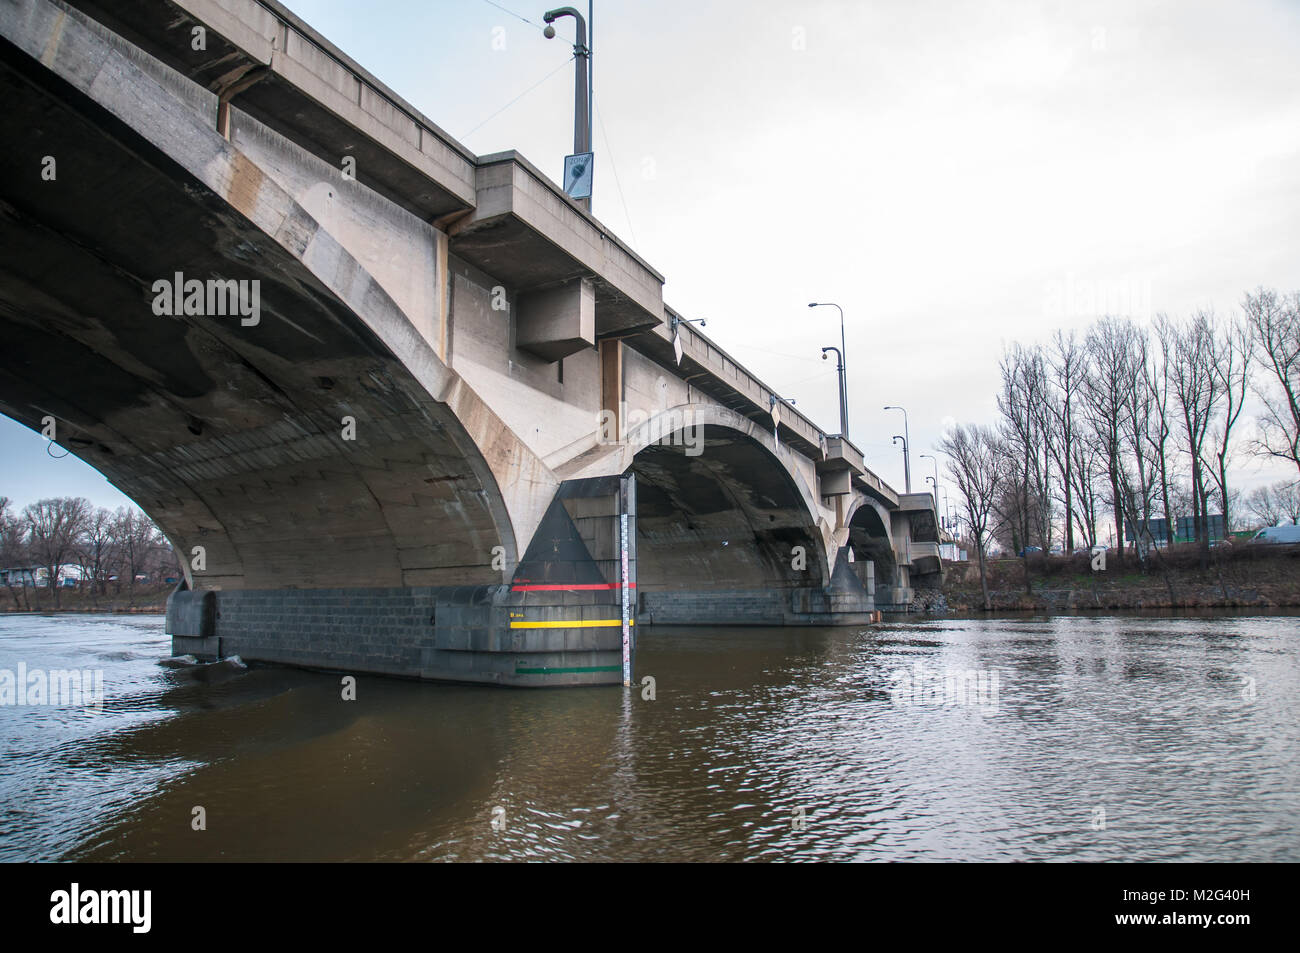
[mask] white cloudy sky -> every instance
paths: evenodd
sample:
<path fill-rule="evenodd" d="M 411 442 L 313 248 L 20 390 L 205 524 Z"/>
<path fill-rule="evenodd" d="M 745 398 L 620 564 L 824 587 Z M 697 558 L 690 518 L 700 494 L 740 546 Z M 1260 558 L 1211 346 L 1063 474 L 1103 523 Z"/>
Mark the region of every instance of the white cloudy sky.
<path fill-rule="evenodd" d="M 596 188 L 593 212 L 667 277 L 665 300 L 686 315 L 708 317 L 708 333 L 824 428 L 838 429 L 834 364 L 819 360 L 820 346 L 839 343 L 836 311 L 805 307 L 813 299 L 840 302 L 848 318 L 851 430 L 876 472 L 902 486 L 896 417 L 881 406 L 902 403 L 910 411 L 914 465 L 951 419 L 992 421 L 998 359 L 1005 341 L 1045 339 L 1054 327 L 1089 323 L 1088 291 L 1109 287 L 1113 303 L 1136 313 L 1234 310 L 1247 288 L 1300 289 L 1300 3 L 1283 0 L 1125 2 L 776 2 L 772 0 L 595 0 Z M 554 40 L 486 0 L 419 2 L 290 0 L 289 7 L 479 155 L 514 148 L 557 179 L 572 140 L 571 20 Z M 77 492 L 105 504 L 121 501 L 100 477 L 79 473 L 72 460 L 33 462 L 43 442 L 6 420 L 0 428 L 0 489 L 21 503 L 48 493 Z M 1239 480 L 1248 485 L 1286 473 L 1243 458 Z M 503 0 L 500 5 L 539 24 L 546 5 Z M 555 73 L 504 111 L 492 115 L 554 69 Z"/>

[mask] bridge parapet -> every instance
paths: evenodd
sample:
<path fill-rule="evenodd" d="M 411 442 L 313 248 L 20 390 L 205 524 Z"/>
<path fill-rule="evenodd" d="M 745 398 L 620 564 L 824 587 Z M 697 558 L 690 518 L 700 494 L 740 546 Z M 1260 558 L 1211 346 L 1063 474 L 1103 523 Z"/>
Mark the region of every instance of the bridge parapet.
<path fill-rule="evenodd" d="M 236 95 L 239 107 L 339 169 L 344 155 L 355 158 L 356 178 L 392 201 L 427 220 L 466 211 L 476 203 L 475 155 L 276 0 L 144 0 L 126 5 L 109 0 L 70 0 L 70 5 L 110 28 L 153 56 L 229 103 Z M 204 28 L 204 49 L 194 50 L 193 28 Z"/>
<path fill-rule="evenodd" d="M 822 431 L 805 416 L 693 324 L 680 320 L 682 315 L 670 308 L 664 308 L 669 320 L 661 327 L 627 340 L 628 345 L 674 373 L 728 409 L 754 420 L 770 432 L 775 432 L 779 440 L 814 460 L 820 458 Z M 774 428 L 771 413 L 773 399 L 780 403 L 780 425 Z M 679 335 L 682 351 L 680 363 L 676 359 L 673 344 L 674 335 Z"/>

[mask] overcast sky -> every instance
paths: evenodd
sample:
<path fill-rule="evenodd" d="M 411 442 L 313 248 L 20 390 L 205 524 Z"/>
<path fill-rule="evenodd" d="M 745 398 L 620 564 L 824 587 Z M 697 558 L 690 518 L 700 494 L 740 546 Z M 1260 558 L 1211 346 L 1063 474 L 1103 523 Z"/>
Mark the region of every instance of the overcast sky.
<path fill-rule="evenodd" d="M 931 467 L 916 454 L 929 452 L 948 421 L 993 421 L 998 358 L 1006 341 L 1045 340 L 1056 326 L 1084 326 L 1099 312 L 1184 314 L 1196 308 L 1237 311 L 1243 292 L 1259 285 L 1300 289 L 1300 2 L 1282 2 L 821 2 L 754 0 L 595 0 L 595 214 L 666 277 L 665 301 L 686 315 L 708 317 L 707 333 L 826 430 L 839 430 L 834 361 L 820 361 L 820 347 L 840 342 L 835 309 L 807 310 L 809 300 L 837 301 L 847 313 L 851 434 L 878 473 L 901 488 L 902 457 L 889 441 L 901 424 L 881 406 L 902 403 L 910 413 L 915 489 Z M 572 20 L 548 41 L 538 28 L 546 6 L 501 0 L 520 19 L 485 0 L 418 2 L 290 0 L 290 8 L 478 155 L 514 148 L 557 180 L 572 143 Z M 0 422 L 0 492 L 22 504 L 44 495 L 75 493 L 109 506 L 125 500 L 74 458 L 51 461 L 40 438 L 6 419 Z M 1242 457 L 1238 477 L 1245 486 L 1287 474 Z"/>

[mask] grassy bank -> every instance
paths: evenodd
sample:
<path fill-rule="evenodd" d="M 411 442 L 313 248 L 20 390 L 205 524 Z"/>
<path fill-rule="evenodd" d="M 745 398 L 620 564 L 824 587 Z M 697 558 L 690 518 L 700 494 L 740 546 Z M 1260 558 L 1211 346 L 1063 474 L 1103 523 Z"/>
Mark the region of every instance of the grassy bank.
<path fill-rule="evenodd" d="M 154 585 L 137 585 L 133 590 L 125 588 L 119 593 L 112 590 L 102 594 L 67 588 L 60 590 L 56 603 L 55 594 L 46 588 L 9 588 L 0 586 L 0 612 L 66 612 L 99 613 L 164 612 L 168 595 L 175 588 L 174 584 L 163 583 Z"/>
<path fill-rule="evenodd" d="M 1028 558 L 990 559 L 987 564 L 990 598 L 993 611 L 1089 609 L 1163 609 L 1300 607 L 1300 546 L 1242 544 L 1212 548 L 1207 556 L 1192 544 L 1154 553 L 1144 568 L 1135 556 L 1126 553 L 1122 564 L 1114 551 L 1108 553 L 1106 571 L 1092 572 L 1089 556 L 1048 556 L 1037 554 Z M 978 563 L 973 559 L 966 563 L 946 563 L 942 594 L 952 612 L 983 609 Z M 924 606 L 936 601 L 939 593 L 918 591 L 918 601 Z"/>

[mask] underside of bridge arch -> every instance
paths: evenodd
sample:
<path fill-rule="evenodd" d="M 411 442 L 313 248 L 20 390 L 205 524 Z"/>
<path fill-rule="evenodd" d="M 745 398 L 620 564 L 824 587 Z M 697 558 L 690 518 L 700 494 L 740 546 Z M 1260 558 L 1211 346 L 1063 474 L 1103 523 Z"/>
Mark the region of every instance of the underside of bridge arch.
<path fill-rule="evenodd" d="M 36 431 L 52 419 L 57 443 L 92 465 L 143 508 L 184 556 L 187 587 L 169 599 L 168 626 L 175 652 L 414 677 L 530 684 L 516 653 L 542 650 L 509 630 L 509 577 L 519 555 L 515 524 L 494 469 L 524 474 L 538 496 L 553 492 L 508 429 L 429 349 L 392 300 L 328 233 L 209 129 L 180 124 L 148 139 L 74 84 L 80 63 L 93 62 L 121 87 L 137 82 L 141 124 L 160 123 L 178 94 L 131 73 L 135 56 L 74 19 L 33 21 L 29 47 L 49 50 L 51 69 L 0 37 L 0 127 L 7 145 L 0 158 L 0 411 Z M 257 286 L 256 312 L 213 314 L 205 295 L 203 314 L 159 314 L 156 281 L 244 281 L 246 305 Z M 207 159 L 243 168 L 246 205 L 282 213 L 274 236 L 195 176 L 195 169 L 159 146 L 170 133 Z"/>
<path fill-rule="evenodd" d="M 204 568 L 188 574 L 195 589 L 433 586 L 503 581 L 491 567 L 494 545 L 514 552 L 510 524 L 490 472 L 456 416 L 430 396 L 369 328 L 294 256 L 100 110 L 3 43 L 0 84 L 7 148 L 0 153 L 0 275 L 0 411 L 36 430 L 53 417 L 57 442 L 91 464 L 142 507 L 181 551 L 204 547 Z M 259 282 L 259 320 L 247 327 L 240 315 L 193 317 L 155 314 L 154 280 L 174 281 L 178 271 L 188 279 L 231 278 Z M 55 158 L 56 178 L 41 180 L 42 156 Z"/>
<path fill-rule="evenodd" d="M 865 497 L 849 516 L 848 547 L 854 554 L 854 571 L 861 577 L 869 564 L 874 581 L 873 590 L 876 605 L 887 610 L 910 602 L 906 567 L 899 564 L 893 539 L 887 527 L 888 513 Z"/>
<path fill-rule="evenodd" d="M 788 624 L 845 621 L 871 610 L 868 592 L 838 566 L 830 573 L 822 539 L 806 496 L 773 452 L 748 435 L 723 426 L 701 425 L 690 441 L 673 434 L 637 453 L 629 469 L 637 479 L 637 581 L 641 622 L 653 624 Z"/>

